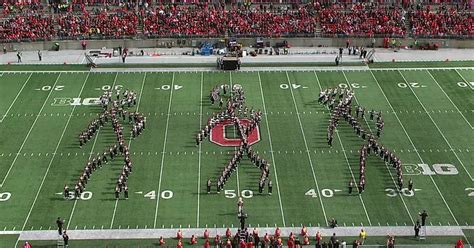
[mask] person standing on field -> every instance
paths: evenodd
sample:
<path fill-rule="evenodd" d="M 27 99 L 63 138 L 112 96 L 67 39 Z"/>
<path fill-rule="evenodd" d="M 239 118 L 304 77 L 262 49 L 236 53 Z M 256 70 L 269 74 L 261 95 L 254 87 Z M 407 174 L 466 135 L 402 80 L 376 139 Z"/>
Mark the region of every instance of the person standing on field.
<path fill-rule="evenodd" d="M 419 216 L 421 217 L 422 223 L 421 221 L 421 226 L 425 226 L 426 222 L 426 217 L 427 219 L 428 215 L 426 211 L 427 210 L 423 210 L 423 212 L 418 214 L 420 215 Z"/>
<path fill-rule="evenodd" d="M 58 227 L 58 231 L 59 235 L 62 235 L 63 234 L 63 230 L 62 232 L 63 228 L 64 220 L 59 217 L 58 217 L 56 221 L 56 223 Z"/>
<path fill-rule="evenodd" d="M 414 227 L 415 234 L 415 238 L 419 238 L 419 234 L 421 227 L 419 220 L 417 220 Z"/>

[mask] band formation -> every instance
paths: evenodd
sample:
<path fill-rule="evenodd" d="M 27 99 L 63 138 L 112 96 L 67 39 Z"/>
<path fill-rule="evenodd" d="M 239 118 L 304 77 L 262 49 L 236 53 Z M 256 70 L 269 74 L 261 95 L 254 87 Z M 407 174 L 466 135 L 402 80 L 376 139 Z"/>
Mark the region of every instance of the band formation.
<path fill-rule="evenodd" d="M 118 199 L 123 191 L 125 199 L 128 199 L 128 186 L 127 182 L 128 178 L 132 172 L 133 165 L 130 156 L 129 146 L 125 140 L 123 134 L 123 127 L 120 121 L 127 122 L 131 127 L 131 138 L 135 139 L 144 131 L 145 127 L 146 119 L 143 115 L 136 111 L 126 111 L 137 104 L 137 94 L 129 90 L 122 91 L 117 88 L 114 101 L 112 91 L 105 91 L 100 98 L 100 104 L 102 111 L 96 119 L 92 120 L 86 129 L 79 134 L 79 144 L 80 148 L 90 142 L 94 135 L 98 135 L 99 129 L 106 126 L 107 123 L 111 123 L 113 129 L 116 137 L 116 143 L 112 145 L 101 153 L 97 153 L 96 157 L 90 157 L 74 187 L 74 195 L 72 195 L 67 184 L 64 188 L 64 197 L 68 199 L 77 199 L 83 193 L 92 174 L 104 165 L 108 164 L 109 160 L 113 160 L 123 155 L 124 165 L 117 180 L 115 188 L 115 198 Z"/>

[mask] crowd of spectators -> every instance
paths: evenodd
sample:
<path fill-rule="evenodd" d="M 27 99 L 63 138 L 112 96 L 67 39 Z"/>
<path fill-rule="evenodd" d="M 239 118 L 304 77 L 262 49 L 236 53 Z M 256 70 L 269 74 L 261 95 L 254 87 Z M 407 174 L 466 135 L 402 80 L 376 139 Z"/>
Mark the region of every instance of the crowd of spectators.
<path fill-rule="evenodd" d="M 425 9 L 421 9 L 413 10 L 408 12 L 411 25 L 411 31 L 414 36 L 438 37 L 474 36 L 474 18 L 473 13 L 465 11 L 459 11 L 454 8 L 441 8 L 435 11 L 431 11 L 429 7 Z"/>
<path fill-rule="evenodd" d="M 228 6 L 224 9 L 220 6 L 205 4 L 171 5 L 153 5 L 145 1 L 123 3 L 123 1 L 107 0 L 108 4 L 98 5 L 98 0 L 76 0 L 64 5 L 52 4 L 47 6 L 36 0 L 31 0 L 18 3 L 3 2 L 3 9 L 0 21 L 0 40 L 4 41 L 64 39 L 93 38 L 148 37 L 196 36 L 215 37 L 226 35 L 237 36 L 253 36 L 276 37 L 297 35 L 302 36 L 312 36 L 319 34 L 326 36 L 397 37 L 418 36 L 444 37 L 449 36 L 474 36 L 474 18 L 470 10 L 446 7 L 433 10 L 428 7 L 409 7 L 405 10 L 397 6 L 380 6 L 368 3 L 362 4 L 341 5 L 337 4 L 323 5 L 316 3 L 289 6 L 285 5 L 275 6 L 262 5 L 244 6 L 238 5 Z"/>
<path fill-rule="evenodd" d="M 319 13 L 319 22 L 321 23 L 322 33 L 326 35 L 362 36 L 367 36 L 371 37 L 375 35 L 379 35 L 395 37 L 406 36 L 406 30 L 404 12 L 402 9 L 387 7 L 381 7 L 375 8 L 360 4 L 358 4 L 353 6 L 350 10 L 340 8 L 336 6 L 331 8 L 324 8 Z"/>

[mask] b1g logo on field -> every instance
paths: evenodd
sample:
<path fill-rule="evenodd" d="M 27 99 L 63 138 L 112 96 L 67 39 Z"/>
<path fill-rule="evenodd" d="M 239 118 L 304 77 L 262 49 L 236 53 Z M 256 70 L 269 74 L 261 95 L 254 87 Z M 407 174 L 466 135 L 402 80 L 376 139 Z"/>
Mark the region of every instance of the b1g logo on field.
<path fill-rule="evenodd" d="M 225 128 L 228 126 L 234 126 L 233 120 L 228 119 L 223 120 L 225 121 L 220 122 L 211 130 L 210 137 L 210 141 L 221 146 L 241 146 L 241 138 L 227 138 L 225 134 Z M 248 137 L 248 145 L 252 145 L 260 141 L 260 136 L 259 129 L 258 125 L 249 133 Z M 246 127 L 251 123 L 248 119 L 240 119 L 240 123 Z"/>
<path fill-rule="evenodd" d="M 60 97 L 58 98 L 54 98 L 54 100 L 52 104 L 50 105 L 55 106 L 83 106 L 100 105 L 100 98 L 83 98 L 85 99 L 79 98 L 72 98 L 64 97 Z"/>

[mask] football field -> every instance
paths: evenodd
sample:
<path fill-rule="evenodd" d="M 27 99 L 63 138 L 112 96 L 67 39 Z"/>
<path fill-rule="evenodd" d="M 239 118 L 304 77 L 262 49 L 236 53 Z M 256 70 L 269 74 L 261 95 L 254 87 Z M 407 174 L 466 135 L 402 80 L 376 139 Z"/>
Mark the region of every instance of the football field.
<path fill-rule="evenodd" d="M 51 72 L 0 72 L 0 231 L 39 230 L 55 229 L 55 219 L 60 216 L 66 220 L 66 229 L 131 229 L 221 227 L 239 226 L 236 203 L 239 196 L 243 197 L 250 226 L 270 227 L 317 226 L 326 227 L 328 218 L 336 218 L 340 226 L 412 226 L 424 208 L 429 213 L 428 225 L 445 226 L 474 226 L 474 72 L 473 68 L 419 69 L 364 69 L 357 70 L 274 71 L 236 72 L 81 72 L 77 71 Z M 221 84 L 241 85 L 245 92 L 247 106 L 264 112 L 259 128 L 260 140 L 252 148 L 271 163 L 271 177 L 274 186 L 272 195 L 257 193 L 260 170 L 245 158 L 218 195 L 213 184 L 212 194 L 207 194 L 206 185 L 208 177 L 214 182 L 236 148 L 220 146 L 207 140 L 200 146 L 195 145 L 196 134 L 213 114 L 220 111 L 219 106 L 210 104 L 209 93 L 213 87 Z M 78 136 L 102 109 L 95 102 L 103 90 L 129 89 L 138 93 L 138 102 L 134 109 L 146 116 L 146 129 L 137 139 L 130 139 L 130 124 L 124 124 L 125 134 L 129 143 L 134 169 L 128 180 L 130 199 L 115 200 L 114 187 L 123 166 L 122 159 L 114 160 L 94 173 L 84 193 L 77 199 L 64 200 L 62 193 L 65 183 L 72 189 L 89 158 L 114 144 L 116 137 L 109 123 L 83 147 L 79 147 Z M 338 86 L 352 89 L 355 93 L 353 104 L 363 106 L 367 110 L 382 111 L 385 127 L 380 139 L 384 146 L 394 151 L 403 161 L 405 182 L 413 178 L 415 191 L 396 190 L 396 171 L 373 154 L 367 158 L 366 189 L 363 194 L 348 194 L 347 185 L 351 178 L 359 179 L 359 148 L 365 143 L 344 120 L 339 125 L 331 148 L 326 141 L 330 113 L 326 107 L 316 103 L 320 90 Z M 375 133 L 375 124 L 367 115 L 360 123 Z M 234 135 L 226 130 L 227 139 Z"/>

